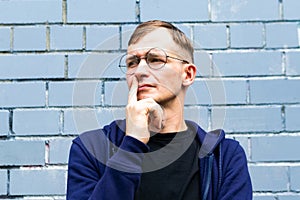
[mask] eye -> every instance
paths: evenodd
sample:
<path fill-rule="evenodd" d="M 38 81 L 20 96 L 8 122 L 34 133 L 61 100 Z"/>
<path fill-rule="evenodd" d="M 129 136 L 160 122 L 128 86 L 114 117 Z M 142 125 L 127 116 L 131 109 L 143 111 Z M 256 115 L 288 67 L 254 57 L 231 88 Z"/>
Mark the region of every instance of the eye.
<path fill-rule="evenodd" d="M 161 64 L 166 62 L 165 59 L 166 58 L 160 55 L 154 54 L 150 54 L 148 55 L 147 56 L 147 62 L 153 64 Z"/>
<path fill-rule="evenodd" d="M 127 68 L 133 68 L 137 66 L 138 66 L 139 62 L 139 59 L 135 57 L 130 57 L 132 58 L 128 58 L 126 61 L 126 64 Z"/>

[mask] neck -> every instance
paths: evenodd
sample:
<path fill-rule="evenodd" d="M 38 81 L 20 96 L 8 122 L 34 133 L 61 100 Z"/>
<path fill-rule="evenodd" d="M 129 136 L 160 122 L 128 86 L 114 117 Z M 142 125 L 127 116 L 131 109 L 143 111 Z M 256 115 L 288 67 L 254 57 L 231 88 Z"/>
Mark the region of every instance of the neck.
<path fill-rule="evenodd" d="M 164 122 L 164 126 L 160 133 L 163 133 L 178 132 L 187 130 L 187 126 L 184 119 L 183 110 L 183 106 L 182 108 L 174 107 L 164 107 L 164 115 L 165 117 Z"/>

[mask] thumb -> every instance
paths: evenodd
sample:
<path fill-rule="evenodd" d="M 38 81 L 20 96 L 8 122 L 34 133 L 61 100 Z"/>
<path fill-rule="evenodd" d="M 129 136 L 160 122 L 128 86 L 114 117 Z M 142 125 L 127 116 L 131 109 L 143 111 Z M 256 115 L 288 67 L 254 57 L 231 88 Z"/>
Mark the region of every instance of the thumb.
<path fill-rule="evenodd" d="M 164 124 L 164 112 L 162 107 L 158 104 L 152 108 L 150 112 L 149 119 L 150 120 L 149 125 L 149 129 L 152 131 L 157 132 L 161 130 L 163 128 Z"/>

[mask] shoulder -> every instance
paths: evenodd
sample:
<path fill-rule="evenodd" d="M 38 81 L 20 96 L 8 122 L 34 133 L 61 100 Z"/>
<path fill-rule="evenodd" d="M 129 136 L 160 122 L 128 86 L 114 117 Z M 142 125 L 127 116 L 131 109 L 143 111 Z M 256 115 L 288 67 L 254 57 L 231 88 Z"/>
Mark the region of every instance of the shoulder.
<path fill-rule="evenodd" d="M 219 149 L 220 147 L 220 157 L 224 166 L 226 166 L 227 169 L 233 168 L 241 170 L 243 168 L 247 168 L 247 157 L 245 151 L 238 141 L 237 141 L 233 139 L 225 138 L 221 143 Z"/>
<path fill-rule="evenodd" d="M 189 128 L 197 133 L 197 138 L 200 143 L 200 146 L 199 157 L 202 158 L 208 155 L 213 154 L 215 153 L 220 145 L 225 139 L 225 133 L 222 129 L 218 129 L 211 131 L 207 132 L 202 129 L 197 123 L 190 121 L 186 121 L 187 124 Z"/>
<path fill-rule="evenodd" d="M 197 123 L 191 121 L 187 121 L 187 124 L 194 129 L 197 133 L 197 135 L 201 145 L 199 156 L 202 157 L 211 153 L 213 153 L 216 155 L 221 154 L 220 156 L 227 160 L 233 157 L 241 156 L 245 158 L 245 154 L 244 150 L 238 141 L 226 137 L 226 134 L 224 130 L 220 129 L 213 130 L 208 132 L 204 131 Z"/>
<path fill-rule="evenodd" d="M 107 148 L 107 146 L 111 143 L 117 145 L 121 142 L 124 136 L 124 131 L 123 133 L 124 128 L 124 124 L 125 124 L 122 119 L 118 121 L 114 121 L 107 125 L 102 128 L 98 129 L 90 130 L 82 133 L 73 140 L 73 145 L 79 146 L 82 148 L 88 149 L 91 152 L 95 151 L 96 149 L 100 149 Z"/>
<path fill-rule="evenodd" d="M 119 139 L 117 138 L 120 137 L 123 135 L 125 127 L 125 122 L 122 120 L 116 120 L 107 125 L 106 125 L 102 128 L 91 130 L 82 133 L 72 141 L 75 143 L 97 143 L 100 141 L 106 140 L 108 139 L 112 141 L 113 142 Z"/>
<path fill-rule="evenodd" d="M 235 140 L 230 138 L 224 138 L 224 139 L 221 143 L 222 147 L 221 147 L 223 152 L 228 154 L 229 153 L 244 153 L 244 150 L 238 141 Z"/>

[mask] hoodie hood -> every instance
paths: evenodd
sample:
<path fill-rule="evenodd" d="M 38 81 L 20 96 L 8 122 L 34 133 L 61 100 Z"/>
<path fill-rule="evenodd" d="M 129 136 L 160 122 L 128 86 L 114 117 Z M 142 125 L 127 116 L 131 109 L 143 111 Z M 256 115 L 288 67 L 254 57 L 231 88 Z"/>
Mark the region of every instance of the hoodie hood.
<path fill-rule="evenodd" d="M 197 136 L 200 142 L 201 146 L 199 154 L 199 158 L 202 158 L 208 155 L 212 154 L 215 149 L 219 144 L 225 137 L 225 133 L 223 130 L 219 129 L 214 130 L 209 132 L 204 131 L 203 129 L 194 122 L 193 121 L 189 121 L 187 120 L 186 122 L 188 126 L 193 128 L 197 133 Z"/>
<path fill-rule="evenodd" d="M 194 132 L 197 133 L 197 137 L 200 142 L 201 146 L 199 154 L 199 158 L 202 158 L 210 154 L 212 154 L 215 149 L 224 138 L 225 140 L 225 133 L 223 130 L 219 129 L 214 130 L 209 132 L 204 131 L 199 125 L 192 121 L 186 120 L 185 122 L 189 128 L 193 129 Z M 123 138 L 119 135 L 123 135 L 126 129 L 126 121 L 124 120 L 116 120 L 109 125 L 104 127 L 105 133 L 116 133 L 118 134 L 114 137 L 108 136 L 112 142 L 118 146 L 122 141 Z"/>

